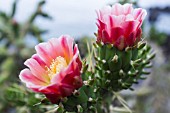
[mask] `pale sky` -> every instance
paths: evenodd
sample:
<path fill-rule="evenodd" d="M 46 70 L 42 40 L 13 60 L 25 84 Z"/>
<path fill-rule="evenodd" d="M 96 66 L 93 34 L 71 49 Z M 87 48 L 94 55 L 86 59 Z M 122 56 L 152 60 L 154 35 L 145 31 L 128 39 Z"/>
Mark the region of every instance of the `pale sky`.
<path fill-rule="evenodd" d="M 69 34 L 74 37 L 78 37 L 84 35 L 89 35 L 93 36 L 93 33 L 96 32 L 97 28 L 95 24 L 96 22 L 96 15 L 95 10 L 102 8 L 105 5 L 110 2 L 114 2 L 117 0 L 46 0 L 47 2 L 43 8 L 44 11 L 49 13 L 53 18 L 53 21 L 49 21 L 41 18 L 36 19 L 36 24 L 45 29 L 49 29 L 49 33 L 43 37 L 47 38 L 54 37 L 57 37 L 63 34 Z M 19 0 L 17 14 L 15 17 L 16 21 L 24 22 L 27 18 L 35 9 L 35 7 L 40 0 Z M 170 5 L 170 0 L 139 0 L 139 5 L 146 8 L 157 5 L 162 7 L 165 6 Z M 11 8 L 11 4 L 12 4 L 14 0 L 0 0 L 0 10 L 4 11 L 9 12 Z"/>

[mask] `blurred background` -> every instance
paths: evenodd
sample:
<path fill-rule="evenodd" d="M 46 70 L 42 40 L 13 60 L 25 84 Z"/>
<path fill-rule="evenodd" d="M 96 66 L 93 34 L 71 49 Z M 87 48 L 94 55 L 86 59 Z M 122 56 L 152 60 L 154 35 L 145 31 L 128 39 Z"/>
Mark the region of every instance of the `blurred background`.
<path fill-rule="evenodd" d="M 34 53 L 34 46 L 39 43 L 53 37 L 58 37 L 63 34 L 68 34 L 75 38 L 77 43 L 79 43 L 79 47 L 83 58 L 87 56 L 87 41 L 90 45 L 91 40 L 96 37 L 92 34 L 97 31 L 96 20 L 97 16 L 95 11 L 106 5 L 111 5 L 116 2 L 125 3 L 133 3 L 135 7 L 141 7 L 146 9 L 148 13 L 147 17 L 143 25 L 143 37 L 150 43 L 157 55 L 153 63 L 152 73 L 147 78 L 145 81 L 140 81 L 138 85 L 134 85 L 135 91 L 124 91 L 120 94 L 127 100 L 129 107 L 137 113 L 170 113 L 170 60 L 170 11 L 170 0 L 99 0 L 80 0 L 82 1 L 74 0 L 48 0 L 44 1 L 40 0 L 0 0 L 0 113 L 43 113 L 50 110 L 52 112 L 55 107 L 49 104 L 44 105 L 42 104 L 37 106 L 43 97 L 42 95 L 36 94 L 25 88 L 18 78 L 19 73 L 24 67 L 23 62 Z"/>

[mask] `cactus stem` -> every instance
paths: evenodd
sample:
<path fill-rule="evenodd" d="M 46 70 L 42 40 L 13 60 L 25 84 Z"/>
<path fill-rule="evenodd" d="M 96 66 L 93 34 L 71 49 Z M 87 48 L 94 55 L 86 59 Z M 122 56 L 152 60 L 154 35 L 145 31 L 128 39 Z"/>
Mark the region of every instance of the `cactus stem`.
<path fill-rule="evenodd" d="M 84 86 L 85 85 L 88 85 L 88 81 L 83 81 Z"/>
<path fill-rule="evenodd" d="M 121 69 L 119 72 L 120 77 L 121 76 L 124 76 L 125 74 L 123 70 Z"/>
<path fill-rule="evenodd" d="M 95 94 L 97 91 L 96 87 L 93 91 Z"/>
<path fill-rule="evenodd" d="M 138 63 L 142 62 L 142 59 L 138 59 L 133 62 Z"/>
<path fill-rule="evenodd" d="M 136 74 L 136 73 L 128 72 L 128 75 L 132 77 L 133 77 L 138 74 Z"/>
<path fill-rule="evenodd" d="M 119 79 L 118 82 L 121 83 L 122 83 L 122 79 Z"/>
<path fill-rule="evenodd" d="M 135 61 L 131 61 L 130 63 L 133 67 L 133 68 L 137 66 L 139 66 L 139 64 L 134 62 Z"/>
<path fill-rule="evenodd" d="M 135 75 L 139 74 L 139 71 L 137 69 L 135 72 Z"/>
<path fill-rule="evenodd" d="M 97 66 L 94 67 L 98 70 L 102 70 L 101 67 Z"/>
<path fill-rule="evenodd" d="M 143 60 L 142 64 L 143 62 L 143 65 L 146 65 L 150 63 L 150 61 L 148 60 Z"/>
<path fill-rule="evenodd" d="M 137 48 L 139 49 L 139 50 L 144 48 L 146 44 L 145 42 L 141 42 L 138 46 Z"/>
<path fill-rule="evenodd" d="M 125 50 L 127 52 L 131 50 L 133 48 L 131 47 L 126 47 Z"/>
<path fill-rule="evenodd" d="M 66 103 L 68 99 L 69 98 L 65 97 L 60 100 L 64 103 Z"/>
<path fill-rule="evenodd" d="M 108 70 L 104 72 L 108 73 L 106 74 L 108 74 L 112 73 Z"/>
<path fill-rule="evenodd" d="M 96 44 L 100 47 L 101 47 L 105 44 L 102 42 L 96 42 Z"/>
<path fill-rule="evenodd" d="M 149 64 L 144 67 L 146 68 L 151 68 L 152 67 L 152 63 L 149 63 Z"/>
<path fill-rule="evenodd" d="M 109 49 L 113 47 L 113 45 L 111 44 L 107 44 L 107 48 L 109 48 Z"/>
<path fill-rule="evenodd" d="M 81 72 L 81 73 L 86 72 L 88 68 L 88 64 L 86 64 Z"/>
<path fill-rule="evenodd" d="M 77 105 L 78 113 L 82 113 L 83 111 L 83 109 L 81 105 Z"/>
<path fill-rule="evenodd" d="M 95 57 L 93 58 L 97 61 L 101 61 L 100 57 L 93 56 Z"/>
<path fill-rule="evenodd" d="M 99 46 L 95 43 L 93 43 L 93 45 L 95 48 L 99 48 Z"/>
<path fill-rule="evenodd" d="M 105 84 L 106 83 L 107 84 L 111 82 L 110 80 L 106 80 Z"/>
<path fill-rule="evenodd" d="M 148 56 L 147 56 L 149 60 L 151 60 L 157 55 L 154 53 L 152 54 Z"/>
<path fill-rule="evenodd" d="M 137 80 L 135 79 L 134 78 L 133 83 L 138 84 Z"/>
<path fill-rule="evenodd" d="M 134 89 L 130 87 L 129 89 L 132 91 L 134 91 Z"/>
<path fill-rule="evenodd" d="M 90 97 L 88 100 L 90 102 L 94 100 Z"/>
<path fill-rule="evenodd" d="M 143 80 L 144 80 L 148 77 L 142 77 L 141 75 L 140 79 Z"/>
<path fill-rule="evenodd" d="M 90 97 L 89 97 L 88 101 L 92 103 L 96 103 L 96 100 Z"/>
<path fill-rule="evenodd" d="M 151 73 L 143 70 L 142 73 L 143 74 L 147 75 Z"/>
<path fill-rule="evenodd" d="M 98 34 L 96 33 L 93 34 L 97 37 L 98 37 Z"/>
<path fill-rule="evenodd" d="M 112 59 L 113 62 L 116 63 L 118 62 L 118 55 L 115 54 L 113 58 Z"/>
<path fill-rule="evenodd" d="M 106 63 L 106 59 L 105 61 L 103 58 L 102 63 Z"/>
<path fill-rule="evenodd" d="M 73 95 L 75 96 L 79 96 L 80 94 L 81 93 L 77 90 L 74 90 Z"/>

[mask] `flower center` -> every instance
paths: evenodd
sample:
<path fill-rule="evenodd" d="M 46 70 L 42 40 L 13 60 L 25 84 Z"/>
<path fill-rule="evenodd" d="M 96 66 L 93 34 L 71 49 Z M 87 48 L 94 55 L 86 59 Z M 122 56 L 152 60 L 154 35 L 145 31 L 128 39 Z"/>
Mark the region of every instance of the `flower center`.
<path fill-rule="evenodd" d="M 61 69 L 65 68 L 66 66 L 67 68 L 67 63 L 65 59 L 63 57 L 59 56 L 55 59 L 53 59 L 51 64 L 50 67 L 47 67 L 47 71 L 48 75 L 50 78 L 51 79 L 58 73 L 62 70 Z"/>

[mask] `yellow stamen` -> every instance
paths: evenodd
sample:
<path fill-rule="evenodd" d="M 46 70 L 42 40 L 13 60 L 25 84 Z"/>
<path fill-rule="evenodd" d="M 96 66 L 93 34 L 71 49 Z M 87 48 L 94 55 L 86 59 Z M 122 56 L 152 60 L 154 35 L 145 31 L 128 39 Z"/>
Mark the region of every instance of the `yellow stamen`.
<path fill-rule="evenodd" d="M 62 70 L 61 69 L 65 68 L 66 66 L 67 68 L 67 63 L 65 59 L 63 57 L 59 56 L 55 59 L 53 59 L 51 64 L 50 67 L 47 67 L 47 71 L 48 75 L 50 78 L 51 79 L 58 73 Z"/>

